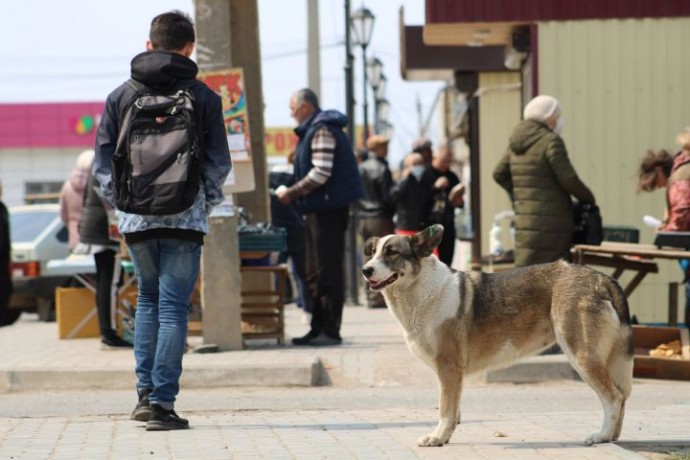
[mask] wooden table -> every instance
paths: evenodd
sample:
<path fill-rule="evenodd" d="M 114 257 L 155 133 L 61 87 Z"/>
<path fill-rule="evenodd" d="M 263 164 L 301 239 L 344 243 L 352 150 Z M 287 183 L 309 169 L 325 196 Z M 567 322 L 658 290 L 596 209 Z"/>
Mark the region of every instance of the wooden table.
<path fill-rule="evenodd" d="M 690 259 L 690 251 L 681 250 L 673 248 L 658 248 L 653 245 L 649 245 L 630 243 L 605 242 L 598 246 L 592 245 L 575 245 L 572 250 L 574 263 L 586 265 L 594 265 L 610 267 L 614 268 L 613 278 L 618 280 L 623 273 L 628 270 L 636 273 L 624 288 L 625 296 L 629 297 L 648 273 L 658 273 L 658 266 L 656 259 L 678 260 L 685 259 Z M 677 325 L 677 291 L 678 283 L 670 283 L 669 290 L 669 325 Z"/>

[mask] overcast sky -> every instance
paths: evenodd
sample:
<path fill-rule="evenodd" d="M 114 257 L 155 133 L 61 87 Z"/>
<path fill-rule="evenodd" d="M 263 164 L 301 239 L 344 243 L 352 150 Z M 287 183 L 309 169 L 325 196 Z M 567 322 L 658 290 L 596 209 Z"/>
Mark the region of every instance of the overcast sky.
<path fill-rule="evenodd" d="M 128 0 L 106 1 L 82 0 L 23 0 L 3 9 L 3 26 L 0 30 L 0 55 L 3 71 L 0 75 L 0 102 L 63 102 L 104 100 L 109 92 L 128 77 L 130 59 L 143 50 L 151 20 L 156 14 L 176 8 L 193 14 L 193 0 Z M 266 106 L 264 115 L 267 126 L 292 126 L 295 122 L 289 117 L 288 98 L 293 91 L 307 85 L 306 56 L 306 0 L 259 0 L 259 13 L 264 95 Z M 392 147 L 393 160 L 401 157 L 418 133 L 416 101 L 419 96 L 426 117 L 442 82 L 414 83 L 403 81 L 400 75 L 398 13 L 400 6 L 404 5 L 406 23 L 419 25 L 424 23 L 424 2 L 420 0 L 372 0 L 365 2 L 353 0 L 350 7 L 353 11 L 364 5 L 376 15 L 372 41 L 367 51 L 369 57 L 376 56 L 384 62 L 384 72 L 388 80 L 387 97 L 391 104 L 391 122 L 396 127 Z M 345 110 L 344 85 L 344 4 L 342 0 L 320 0 L 320 36 L 322 48 L 321 63 L 322 86 L 321 95 L 323 107 Z M 355 51 L 355 97 L 361 102 L 361 48 Z M 355 108 L 357 122 L 362 123 L 362 109 L 360 105 Z M 373 122 L 373 103 L 371 98 L 369 120 Z"/>

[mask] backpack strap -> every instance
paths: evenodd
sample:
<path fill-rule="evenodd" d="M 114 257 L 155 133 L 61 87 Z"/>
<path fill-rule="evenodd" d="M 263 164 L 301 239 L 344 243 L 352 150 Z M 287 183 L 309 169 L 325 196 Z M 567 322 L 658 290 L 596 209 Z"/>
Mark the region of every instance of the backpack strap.
<path fill-rule="evenodd" d="M 203 119 L 201 111 L 197 103 L 196 97 L 192 97 L 192 103 L 194 107 L 194 112 L 196 119 L 197 136 L 201 153 L 203 156 L 204 150 L 204 138 Z M 176 86 L 179 89 L 188 90 L 191 94 L 191 89 L 204 84 L 203 82 L 195 78 L 190 78 L 192 79 L 179 80 Z"/>

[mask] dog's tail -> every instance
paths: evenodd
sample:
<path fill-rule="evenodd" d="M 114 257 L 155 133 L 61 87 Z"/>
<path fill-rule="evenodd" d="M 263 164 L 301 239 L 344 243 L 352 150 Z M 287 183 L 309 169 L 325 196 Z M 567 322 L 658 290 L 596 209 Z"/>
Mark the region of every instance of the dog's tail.
<path fill-rule="evenodd" d="M 628 302 L 624 292 L 619 283 L 614 279 L 606 277 L 608 282 L 604 283 L 613 307 L 617 314 L 621 325 L 619 332 L 619 340 L 614 344 L 614 348 L 609 356 L 609 367 L 611 371 L 611 376 L 615 385 L 627 400 L 632 390 L 633 356 L 634 350 L 632 331 Z"/>
<path fill-rule="evenodd" d="M 618 281 L 612 278 L 607 278 L 605 285 L 606 290 L 615 310 L 618 315 L 619 319 L 623 325 L 631 325 L 631 320 L 628 302 L 624 292 Z"/>

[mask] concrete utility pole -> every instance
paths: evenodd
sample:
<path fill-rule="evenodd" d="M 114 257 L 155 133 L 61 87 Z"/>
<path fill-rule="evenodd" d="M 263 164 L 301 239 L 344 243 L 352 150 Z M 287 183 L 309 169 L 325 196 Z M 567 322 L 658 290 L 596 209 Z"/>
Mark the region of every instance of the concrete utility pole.
<path fill-rule="evenodd" d="M 201 286 L 201 301 L 203 309 L 202 330 L 205 345 L 216 345 L 220 351 L 237 350 L 244 348 L 241 327 L 241 280 L 238 247 L 237 216 L 209 217 L 209 231 L 202 251 Z M 197 40 L 197 59 L 200 70 L 209 71 L 231 67 L 231 42 L 229 33 L 230 15 L 230 2 L 226 0 L 196 0 L 195 5 L 195 16 Z"/>
<path fill-rule="evenodd" d="M 314 91 L 317 96 L 321 99 L 320 84 L 321 77 L 320 70 L 320 42 L 319 23 L 318 0 L 307 0 L 308 16 L 308 42 L 307 46 L 308 62 L 308 87 Z"/>
<path fill-rule="evenodd" d="M 251 143 L 251 158 L 255 179 L 256 189 L 250 193 L 240 193 L 235 196 L 235 204 L 248 210 L 254 222 L 270 221 L 268 182 L 264 144 L 263 97 L 261 82 L 261 67 L 257 0 L 195 0 L 197 38 L 197 55 L 200 68 L 207 71 L 233 67 L 243 67 Z M 242 348 L 241 321 L 241 277 L 239 271 L 240 261 L 238 251 L 237 216 L 212 218 L 210 233 L 203 257 L 203 274 L 202 303 L 204 307 L 203 334 L 205 343 L 216 343 L 221 350 Z M 286 94 L 286 106 L 289 95 Z"/>

